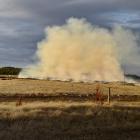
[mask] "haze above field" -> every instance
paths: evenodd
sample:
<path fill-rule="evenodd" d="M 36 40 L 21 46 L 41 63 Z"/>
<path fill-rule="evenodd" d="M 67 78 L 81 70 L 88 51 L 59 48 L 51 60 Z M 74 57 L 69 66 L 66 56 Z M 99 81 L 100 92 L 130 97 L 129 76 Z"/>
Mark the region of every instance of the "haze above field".
<path fill-rule="evenodd" d="M 59 25 L 64 24 L 67 19 L 71 17 L 81 18 L 85 18 L 91 23 L 95 25 L 111 29 L 115 25 L 117 24 L 129 29 L 137 34 L 138 47 L 139 47 L 140 31 L 140 1 L 136 0 L 105 0 L 107 1 L 101 0 L 74 0 L 70 1 L 66 0 L 26 0 L 22 1 L 14 0 L 0 0 L 0 22 L 1 20 L 0 29 L 0 66 L 9 66 L 24 67 L 34 62 L 36 58 L 34 60 L 33 58 L 37 48 L 37 43 L 44 38 L 44 30 L 46 26 Z M 140 75 L 140 62 L 139 64 L 140 57 L 133 58 L 133 59 L 124 65 L 126 72 L 127 73 Z M 140 53 L 140 50 L 138 49 L 137 53 Z M 129 57 L 125 59 L 129 59 Z"/>

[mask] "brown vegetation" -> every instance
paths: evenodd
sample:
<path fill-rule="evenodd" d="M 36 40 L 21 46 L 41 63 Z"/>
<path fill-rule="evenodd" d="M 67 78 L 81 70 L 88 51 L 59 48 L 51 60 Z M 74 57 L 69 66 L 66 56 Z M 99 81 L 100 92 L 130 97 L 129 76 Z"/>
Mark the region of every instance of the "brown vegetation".
<path fill-rule="evenodd" d="M 27 94 L 37 94 L 35 95 L 42 94 L 53 95 L 68 94 L 80 94 L 82 95 L 95 93 L 96 92 L 96 88 L 99 83 L 98 82 L 92 83 L 75 83 L 71 82 L 53 81 L 43 80 L 25 79 L 14 79 L 12 80 L 0 80 L 0 95 L 5 95 L 5 96 L 9 95 L 22 94 L 22 95 Z M 140 86 L 138 85 L 125 84 L 124 86 L 124 83 L 116 82 L 112 82 L 114 83 L 100 83 L 100 87 L 103 94 L 107 94 L 108 92 L 108 91 L 109 86 L 111 89 L 111 93 L 114 95 L 140 95 Z"/>
<path fill-rule="evenodd" d="M 95 96 L 93 96 L 97 91 L 97 87 L 98 83 L 79 83 L 65 82 L 55 81 L 20 79 L 15 79 L 11 80 L 0 80 L 0 97 L 4 97 L 0 101 L 0 140 L 67 140 L 133 140 L 139 140 L 140 136 L 140 102 L 139 98 L 140 94 L 140 87 L 135 85 L 126 85 L 119 83 L 104 83 L 100 84 L 100 91 L 103 97 L 107 95 L 108 91 L 108 87 L 111 87 L 111 102 L 112 103 L 108 104 L 106 98 L 103 100 L 103 104 L 100 104 L 100 102 L 95 102 Z M 32 100 L 35 96 L 38 100 Z M 30 97 L 30 99 L 26 99 Z"/>
<path fill-rule="evenodd" d="M 24 104 L 20 107 L 16 107 L 13 105 L 9 104 L 1 106 L 0 125 L 0 139 L 5 140 L 28 140 L 26 139 L 35 140 L 84 140 L 82 139 L 89 140 L 93 139 L 98 140 L 113 140 L 111 139 L 120 140 L 139 140 L 140 134 L 139 135 L 140 125 L 140 108 L 133 106 L 129 107 L 112 105 L 110 106 L 105 105 L 103 106 L 97 105 L 94 103 L 81 103 L 70 102 L 72 103 L 62 102 L 57 103 L 49 102 L 48 105 L 45 102 L 44 104 L 40 103 L 31 103 Z M 7 110 L 6 108 L 7 105 Z"/>

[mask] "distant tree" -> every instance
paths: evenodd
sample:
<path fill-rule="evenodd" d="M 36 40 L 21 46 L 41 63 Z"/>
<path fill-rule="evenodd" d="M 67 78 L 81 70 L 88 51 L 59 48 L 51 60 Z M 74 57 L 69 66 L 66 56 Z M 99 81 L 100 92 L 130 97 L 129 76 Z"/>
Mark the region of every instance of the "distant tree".
<path fill-rule="evenodd" d="M 140 81 L 140 76 L 131 74 L 128 74 L 124 75 L 128 78 L 129 78 Z"/>
<path fill-rule="evenodd" d="M 0 68 L 0 75 L 18 75 L 20 73 L 21 69 L 22 68 L 9 67 L 4 67 Z"/>

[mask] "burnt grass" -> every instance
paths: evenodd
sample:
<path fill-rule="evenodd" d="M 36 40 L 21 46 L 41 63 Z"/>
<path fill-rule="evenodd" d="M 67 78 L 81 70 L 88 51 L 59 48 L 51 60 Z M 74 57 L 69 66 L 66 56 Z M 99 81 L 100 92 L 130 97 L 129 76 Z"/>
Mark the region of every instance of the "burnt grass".
<path fill-rule="evenodd" d="M 11 118 L 9 114 L 5 118 L 0 115 L 0 140 L 140 140 L 140 108 L 136 107 L 106 107 L 99 105 L 91 107 L 92 106 L 72 106 L 68 108 L 63 108 L 51 107 L 43 108 L 39 111 L 38 111 L 36 115 L 21 116 L 15 118 Z"/>

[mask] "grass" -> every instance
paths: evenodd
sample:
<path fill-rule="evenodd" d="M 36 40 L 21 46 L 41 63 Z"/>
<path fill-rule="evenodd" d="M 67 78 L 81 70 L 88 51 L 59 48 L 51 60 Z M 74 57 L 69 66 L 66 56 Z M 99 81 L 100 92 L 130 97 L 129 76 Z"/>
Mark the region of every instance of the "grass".
<path fill-rule="evenodd" d="M 114 106 L 114 103 L 110 106 L 106 105 L 102 106 L 91 102 L 80 103 L 74 102 L 53 102 L 43 103 L 36 102 L 34 103 L 28 103 L 21 105 L 23 106 L 16 107 L 14 103 L 1 103 L 0 122 L 0 139 L 5 140 L 28 140 L 26 139 L 35 140 L 79 140 L 84 140 L 82 139 L 89 140 L 93 139 L 113 140 L 111 139 L 120 140 L 127 140 L 131 139 L 135 140 L 139 140 L 140 134 L 139 135 L 140 125 L 140 109 L 137 107 Z"/>
<path fill-rule="evenodd" d="M 0 140 L 113 140 L 139 140 L 140 136 L 140 104 L 139 100 L 135 101 L 117 101 L 111 100 L 111 104 L 109 106 L 105 101 L 103 105 L 99 103 L 90 100 L 81 100 L 77 101 L 69 100 L 42 100 L 38 101 L 32 100 L 22 100 L 21 104 L 17 106 L 18 100 L 13 100 L 7 101 L 1 100 L 0 105 Z M 65 82 L 55 81 L 24 79 L 14 79 L 10 80 L 0 80 L 0 95 L 9 96 L 13 96 L 17 94 L 21 94 L 25 95 L 32 94 L 48 94 L 55 95 L 64 93 L 65 94 L 71 94 L 69 93 L 78 94 L 88 94 L 95 93 L 96 88 L 99 83 L 79 83 Z M 108 87 L 112 87 L 111 88 L 112 95 L 140 95 L 140 86 L 131 84 L 124 85 L 123 83 L 114 83 L 100 84 L 102 90 L 104 94 L 108 94 Z"/>
<path fill-rule="evenodd" d="M 84 94 L 95 93 L 98 83 L 77 83 L 67 82 L 53 81 L 41 80 L 17 79 L 14 79 L 10 80 L 0 80 L 0 93 L 1 95 L 5 95 L 24 94 L 49 94 L 54 95 L 62 93 L 76 93 Z M 129 84 L 124 86 L 124 84 L 115 82 L 117 83 L 100 84 L 101 89 L 105 95 L 106 94 L 108 93 L 108 87 L 111 87 L 112 94 L 118 95 L 116 94 L 123 95 L 123 94 L 130 95 L 140 95 L 140 86 L 138 85 L 132 86 L 134 85 Z"/>

